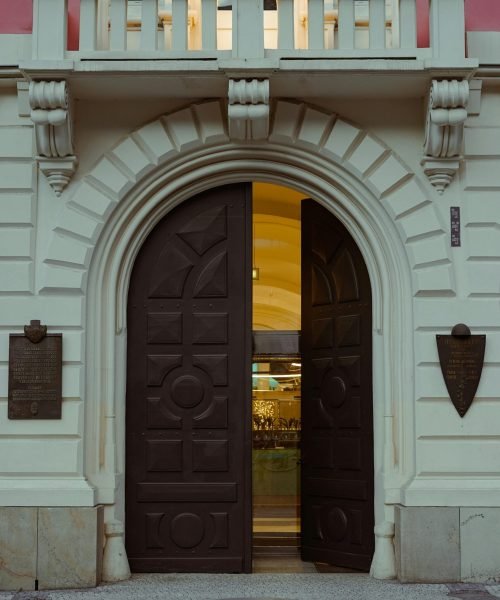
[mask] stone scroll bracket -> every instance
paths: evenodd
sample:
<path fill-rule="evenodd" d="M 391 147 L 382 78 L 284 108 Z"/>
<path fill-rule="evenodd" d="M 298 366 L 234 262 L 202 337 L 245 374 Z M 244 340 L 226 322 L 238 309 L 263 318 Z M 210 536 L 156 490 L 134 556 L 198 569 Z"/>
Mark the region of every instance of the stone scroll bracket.
<path fill-rule="evenodd" d="M 228 123 L 229 137 L 233 140 L 263 140 L 268 138 L 269 134 L 269 80 L 245 79 L 238 80 L 230 79 L 228 94 Z"/>
<path fill-rule="evenodd" d="M 71 102 L 66 81 L 32 81 L 29 86 L 29 102 L 31 110 L 30 116 L 35 128 L 37 159 L 40 169 L 44 173 L 58 197 L 68 184 L 76 170 L 77 160 L 74 150 L 72 135 L 72 117 Z"/>
<path fill-rule="evenodd" d="M 464 127 L 468 114 L 467 108 L 469 100 L 470 90 L 468 81 L 448 80 L 443 81 L 433 80 L 431 87 L 427 113 L 426 134 L 424 149 L 424 157 L 421 162 L 425 173 L 434 187 L 441 195 L 451 182 L 458 171 L 463 157 L 462 154 Z"/>

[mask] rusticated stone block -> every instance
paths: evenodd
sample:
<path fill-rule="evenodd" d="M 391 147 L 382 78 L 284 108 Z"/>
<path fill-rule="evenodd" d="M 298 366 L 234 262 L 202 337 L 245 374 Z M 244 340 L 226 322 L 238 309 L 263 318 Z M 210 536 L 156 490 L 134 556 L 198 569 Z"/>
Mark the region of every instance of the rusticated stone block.
<path fill-rule="evenodd" d="M 65 507 L 61 508 L 39 508 L 38 538 L 38 573 L 39 589 L 85 588 L 97 586 L 101 579 L 103 544 L 103 507 Z"/>
<path fill-rule="evenodd" d="M 0 590 L 34 590 L 36 577 L 36 550 L 37 528 L 37 507 L 0 507 Z"/>
<path fill-rule="evenodd" d="M 485 582 L 492 583 L 497 582 L 500 574 L 500 508 L 496 507 L 475 507 L 460 508 L 461 569 L 461 580 L 467 582 Z"/>
<path fill-rule="evenodd" d="M 399 580 L 405 582 L 455 582 L 460 581 L 460 552 L 459 507 L 410 507 L 396 506 L 395 517 L 395 542 L 397 575 Z"/>

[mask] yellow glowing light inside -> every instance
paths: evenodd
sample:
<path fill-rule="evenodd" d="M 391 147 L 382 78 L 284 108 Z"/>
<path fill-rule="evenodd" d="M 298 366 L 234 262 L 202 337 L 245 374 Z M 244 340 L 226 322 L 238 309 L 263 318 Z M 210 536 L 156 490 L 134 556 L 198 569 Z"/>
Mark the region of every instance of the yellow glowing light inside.
<path fill-rule="evenodd" d="M 252 376 L 254 378 L 259 378 L 257 379 L 266 378 L 274 378 L 272 379 L 285 378 L 287 379 L 301 377 L 301 373 L 281 374 L 259 374 L 253 373 Z"/>
<path fill-rule="evenodd" d="M 269 417 L 276 417 L 276 407 L 274 402 L 270 402 L 263 400 L 253 400 L 253 411 L 254 415 L 264 418 Z"/>

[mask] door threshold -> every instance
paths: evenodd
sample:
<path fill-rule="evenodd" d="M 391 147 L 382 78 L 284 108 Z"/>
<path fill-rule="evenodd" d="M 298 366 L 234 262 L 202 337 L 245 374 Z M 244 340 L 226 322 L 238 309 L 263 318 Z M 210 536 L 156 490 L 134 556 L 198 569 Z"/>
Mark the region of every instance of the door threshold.
<path fill-rule="evenodd" d="M 294 556 L 288 555 L 258 556 L 253 559 L 253 573 L 299 573 L 352 574 L 364 574 L 364 571 L 357 570 L 338 566 L 334 566 L 321 563 L 306 562 L 301 560 L 300 556 L 297 552 Z"/>

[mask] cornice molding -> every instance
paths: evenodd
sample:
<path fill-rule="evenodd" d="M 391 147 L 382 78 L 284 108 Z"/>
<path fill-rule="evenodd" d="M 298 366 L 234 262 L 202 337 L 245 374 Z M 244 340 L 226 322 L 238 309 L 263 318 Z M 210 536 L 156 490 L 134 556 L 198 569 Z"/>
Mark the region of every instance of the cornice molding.
<path fill-rule="evenodd" d="M 72 135 L 72 126 L 71 103 L 68 87 L 66 81 L 41 81 L 29 83 L 29 91 L 30 116 L 35 128 L 37 159 L 40 169 L 46 176 L 56 195 L 60 196 L 76 170 L 77 160 L 74 150 Z"/>
<path fill-rule="evenodd" d="M 434 187 L 441 195 L 451 182 L 459 168 L 462 157 L 463 135 L 464 125 L 468 115 L 467 108 L 469 97 L 469 82 L 456 80 L 446 81 L 433 80 L 431 87 L 427 113 L 426 132 L 424 147 L 424 157 L 421 162 L 425 173 Z"/>
<path fill-rule="evenodd" d="M 269 80 L 245 79 L 239 80 L 230 79 L 228 94 L 228 127 L 230 140 L 263 140 L 268 138 L 269 134 Z"/>

